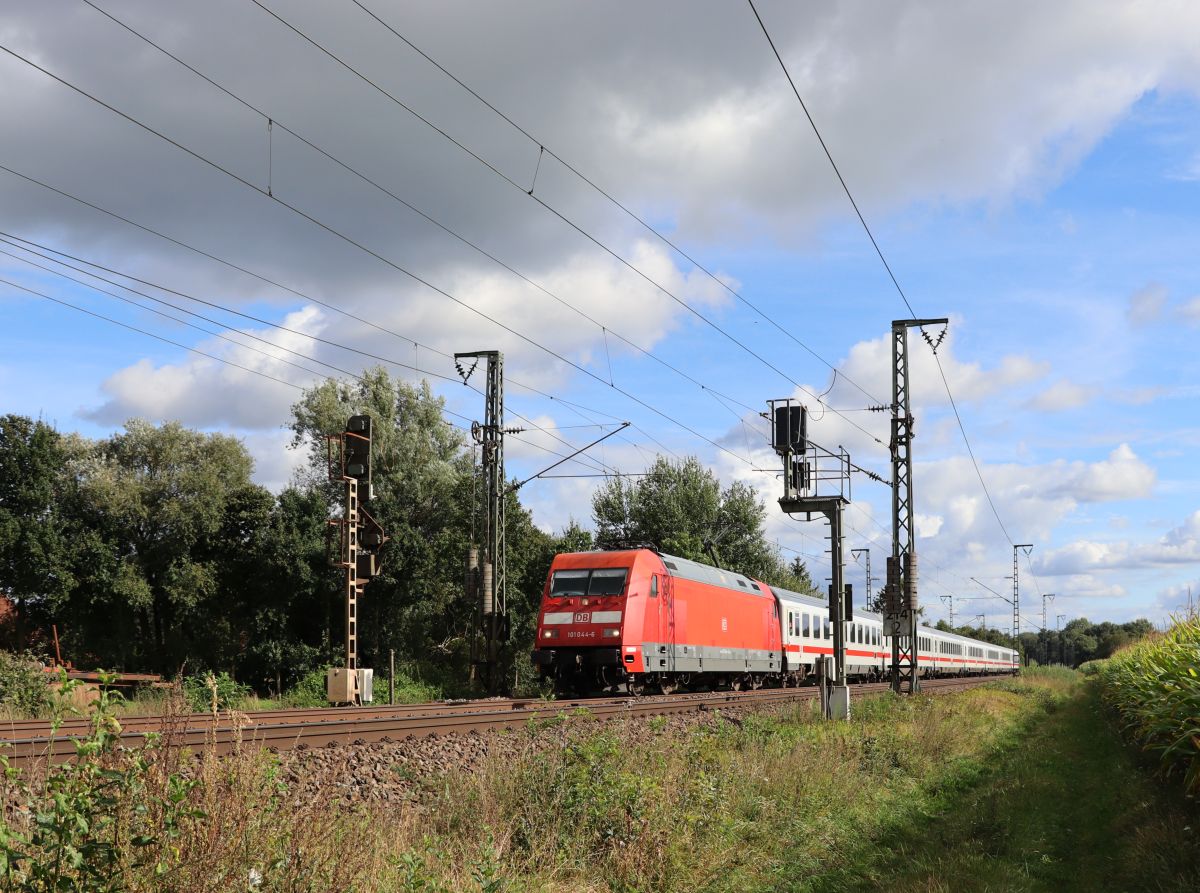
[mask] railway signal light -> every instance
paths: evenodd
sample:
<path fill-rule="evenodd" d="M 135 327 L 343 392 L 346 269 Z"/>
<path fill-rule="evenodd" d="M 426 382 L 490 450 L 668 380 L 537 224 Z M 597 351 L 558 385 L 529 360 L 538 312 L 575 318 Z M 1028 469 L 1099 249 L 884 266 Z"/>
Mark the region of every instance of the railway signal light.
<path fill-rule="evenodd" d="M 370 416 L 365 414 L 350 417 L 345 430 L 344 443 L 344 474 L 366 484 L 368 499 L 372 495 L 371 490 L 371 450 L 372 420 Z"/>
<path fill-rule="evenodd" d="M 807 449 L 807 409 L 801 405 L 793 405 L 789 402 L 774 408 L 773 448 L 779 453 L 804 453 Z"/>
<path fill-rule="evenodd" d="M 847 583 L 843 585 L 842 612 L 843 619 L 848 622 L 854 621 L 853 596 L 853 584 Z M 829 598 L 832 599 L 833 593 L 833 586 L 831 583 L 828 588 Z"/>

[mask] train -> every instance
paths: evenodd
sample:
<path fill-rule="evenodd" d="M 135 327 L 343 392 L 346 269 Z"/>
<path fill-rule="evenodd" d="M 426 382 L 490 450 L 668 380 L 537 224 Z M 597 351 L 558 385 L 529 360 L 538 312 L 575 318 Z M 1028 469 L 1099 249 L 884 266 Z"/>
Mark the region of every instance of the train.
<path fill-rule="evenodd" d="M 543 679 L 550 680 L 559 694 L 583 695 L 613 692 L 669 694 L 681 688 L 708 690 L 798 686 L 814 678 L 817 662 L 833 652 L 833 629 L 825 601 L 770 585 L 736 572 L 661 553 L 649 547 L 625 550 L 560 553 L 554 558 L 543 590 L 531 660 Z M 925 676 L 1016 674 L 1020 656 L 1012 649 L 920 625 L 918 633 L 918 675 Z M 885 679 L 890 667 L 891 644 L 878 613 L 857 610 L 845 624 L 846 672 L 851 682 Z"/>

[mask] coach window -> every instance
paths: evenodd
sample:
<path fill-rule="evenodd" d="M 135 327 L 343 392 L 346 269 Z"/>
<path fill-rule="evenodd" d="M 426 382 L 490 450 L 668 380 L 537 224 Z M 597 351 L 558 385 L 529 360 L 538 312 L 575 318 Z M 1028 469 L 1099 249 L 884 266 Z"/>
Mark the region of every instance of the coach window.
<path fill-rule="evenodd" d="M 832 631 L 830 622 L 827 617 L 823 619 L 824 634 L 824 638 L 828 640 L 832 638 Z"/>
<path fill-rule="evenodd" d="M 805 638 L 810 636 L 810 616 L 806 613 L 802 615 L 802 634 Z"/>

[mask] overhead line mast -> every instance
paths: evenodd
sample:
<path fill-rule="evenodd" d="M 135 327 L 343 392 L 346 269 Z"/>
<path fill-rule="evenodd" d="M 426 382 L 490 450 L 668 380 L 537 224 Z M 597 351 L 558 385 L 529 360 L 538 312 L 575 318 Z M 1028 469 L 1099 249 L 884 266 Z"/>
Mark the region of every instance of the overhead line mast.
<path fill-rule="evenodd" d="M 911 407 L 911 398 L 908 329 L 930 325 L 948 325 L 948 319 L 896 319 L 892 324 L 892 370 L 893 386 L 891 451 L 893 488 L 892 492 L 893 550 L 888 561 L 884 624 L 892 643 L 891 680 L 893 691 L 915 693 L 920 687 L 919 677 L 917 556 L 915 542 L 912 471 L 913 467 L 911 447 L 914 423 Z"/>

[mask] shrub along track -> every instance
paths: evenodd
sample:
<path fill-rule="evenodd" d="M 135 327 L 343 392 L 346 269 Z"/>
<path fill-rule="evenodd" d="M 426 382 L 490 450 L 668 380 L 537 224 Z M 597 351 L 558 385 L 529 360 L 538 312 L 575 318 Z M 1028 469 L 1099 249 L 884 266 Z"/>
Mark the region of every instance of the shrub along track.
<path fill-rule="evenodd" d="M 538 699 L 494 699 L 387 706 L 281 710 L 130 717 L 122 719 L 120 736 L 124 745 L 136 748 L 147 734 L 158 734 L 170 746 L 198 750 L 211 748 L 223 756 L 242 746 L 251 744 L 277 751 L 329 746 L 388 742 L 433 735 L 441 736 L 522 727 L 533 721 L 551 719 L 564 713 L 579 711 L 601 720 L 769 706 L 817 699 L 819 692 L 814 686 L 738 692 L 685 693 L 668 696 L 589 698 L 549 701 Z M 19 765 L 48 758 L 57 763 L 76 755 L 74 739 L 86 735 L 91 724 L 85 719 L 63 721 L 55 731 L 48 720 L 7 721 L 0 725 L 0 741 L 11 764 Z M 959 690 L 992 681 L 994 676 L 922 680 L 922 690 L 931 693 Z M 856 685 L 852 689 L 858 696 L 889 691 L 887 682 Z"/>

